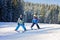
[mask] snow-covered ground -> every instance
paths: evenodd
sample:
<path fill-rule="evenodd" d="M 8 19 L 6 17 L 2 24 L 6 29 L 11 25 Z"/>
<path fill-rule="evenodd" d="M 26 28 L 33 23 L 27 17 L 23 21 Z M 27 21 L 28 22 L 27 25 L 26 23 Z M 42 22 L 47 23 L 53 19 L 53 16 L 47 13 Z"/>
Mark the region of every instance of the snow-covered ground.
<path fill-rule="evenodd" d="M 0 22 L 0 40 L 60 40 L 60 24 L 43 24 L 39 23 L 39 25 L 41 29 L 38 30 L 35 24 L 35 26 L 32 28 L 37 29 L 37 30 L 30 30 L 31 28 L 30 29 L 31 23 L 26 23 L 25 25 L 28 31 L 27 31 L 23 33 L 20 32 L 23 30 L 21 26 L 18 31 L 21 31 L 19 32 L 14 31 L 17 25 L 17 23 L 9 22 Z"/>

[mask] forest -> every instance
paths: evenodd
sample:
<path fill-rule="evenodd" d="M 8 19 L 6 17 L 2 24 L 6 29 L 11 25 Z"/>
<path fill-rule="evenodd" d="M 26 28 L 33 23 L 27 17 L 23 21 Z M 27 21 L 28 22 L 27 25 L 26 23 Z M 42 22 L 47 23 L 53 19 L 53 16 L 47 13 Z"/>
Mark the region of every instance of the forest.
<path fill-rule="evenodd" d="M 22 0 L 0 0 L 0 21 L 3 22 L 16 22 L 20 14 L 23 14 L 24 10 L 23 12 L 23 7 Z"/>
<path fill-rule="evenodd" d="M 18 19 L 20 14 L 22 14 L 24 18 L 25 22 L 27 22 L 31 23 L 31 21 L 33 17 L 34 14 L 38 16 L 37 17 L 39 18 L 39 23 L 51 23 L 55 24 L 56 23 L 60 23 L 60 18 L 59 20 L 60 16 L 60 6 L 58 5 L 50 4 L 52 5 L 44 4 L 37 4 L 26 2 L 25 2 L 22 0 L 0 0 L 0 22 L 17 22 L 17 18 Z"/>

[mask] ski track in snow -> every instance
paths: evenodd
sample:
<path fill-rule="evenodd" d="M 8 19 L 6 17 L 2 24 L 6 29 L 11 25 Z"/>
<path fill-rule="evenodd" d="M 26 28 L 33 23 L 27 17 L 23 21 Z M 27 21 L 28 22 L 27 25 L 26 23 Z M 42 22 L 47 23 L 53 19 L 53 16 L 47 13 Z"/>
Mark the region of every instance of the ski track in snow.
<path fill-rule="evenodd" d="M 38 30 L 37 28 L 36 25 L 32 28 L 34 29 L 37 29 L 37 30 L 30 30 L 31 28 L 30 29 L 31 23 L 25 23 L 25 25 L 28 31 L 27 31 L 23 33 L 22 32 L 23 30 L 21 26 L 18 31 L 20 32 L 18 32 L 14 31 L 17 25 L 17 23 L 9 22 L 10 23 L 6 22 L 7 23 L 3 22 L 0 22 L 0 40 L 60 40 L 60 25 L 58 24 L 45 24 L 39 23 L 39 25 L 41 29 Z"/>

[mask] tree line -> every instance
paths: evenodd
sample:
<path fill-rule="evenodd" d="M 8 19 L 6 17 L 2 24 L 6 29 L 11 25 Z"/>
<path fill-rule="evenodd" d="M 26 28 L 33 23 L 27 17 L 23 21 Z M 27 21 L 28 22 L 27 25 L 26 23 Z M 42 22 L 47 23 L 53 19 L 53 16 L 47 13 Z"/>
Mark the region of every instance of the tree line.
<path fill-rule="evenodd" d="M 60 7 L 57 5 L 51 5 L 45 4 L 47 5 L 43 4 L 37 4 L 24 2 L 23 0 L 0 0 L 0 22 L 16 22 L 20 14 L 24 15 L 25 22 L 31 22 L 32 19 L 34 14 L 37 15 L 38 19 L 39 17 L 39 22 L 42 23 L 59 23 L 58 19 L 60 18 L 58 18 L 60 11 Z"/>

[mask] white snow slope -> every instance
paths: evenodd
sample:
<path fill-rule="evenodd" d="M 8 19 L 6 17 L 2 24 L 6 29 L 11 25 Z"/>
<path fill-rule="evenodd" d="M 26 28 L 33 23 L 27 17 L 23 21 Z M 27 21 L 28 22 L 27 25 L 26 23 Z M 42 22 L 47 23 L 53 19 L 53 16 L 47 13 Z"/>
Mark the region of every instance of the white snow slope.
<path fill-rule="evenodd" d="M 30 30 L 31 28 L 30 29 L 31 23 L 26 23 L 25 25 L 28 31 L 27 31 L 23 33 L 20 32 L 23 31 L 22 27 L 20 27 L 18 31 L 21 31 L 19 32 L 14 31 L 17 25 L 17 23 L 9 22 L 0 22 L 0 40 L 60 40 L 60 24 L 43 24 L 39 23 L 39 25 L 41 29 L 38 30 L 37 28 L 36 25 L 32 28 L 35 29 L 37 29 L 37 30 Z"/>

